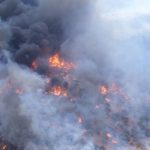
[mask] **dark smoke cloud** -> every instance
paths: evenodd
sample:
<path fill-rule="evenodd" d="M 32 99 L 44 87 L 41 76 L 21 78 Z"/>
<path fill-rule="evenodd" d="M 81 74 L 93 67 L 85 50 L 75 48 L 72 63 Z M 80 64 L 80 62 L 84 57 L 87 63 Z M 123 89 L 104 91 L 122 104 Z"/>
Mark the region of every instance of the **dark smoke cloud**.
<path fill-rule="evenodd" d="M 63 6 L 62 5 L 63 10 L 59 10 L 59 7 L 58 10 L 58 15 L 55 15 L 55 11 L 50 8 L 53 8 L 57 6 L 57 2 L 51 4 L 49 1 L 49 3 L 45 1 L 41 3 L 41 1 L 35 3 L 40 3 L 38 4 L 40 5 L 36 6 L 34 1 L 6 0 L 0 3 L 1 10 L 0 14 L 4 28 L 8 28 L 6 32 L 10 32 L 8 36 L 6 37 L 6 35 L 4 35 L 9 33 L 4 33 L 1 35 L 8 39 L 8 41 L 5 40 L 3 41 L 8 43 L 4 44 L 3 45 L 2 49 L 6 48 L 13 52 L 14 58 L 17 59 L 19 55 L 23 55 L 20 57 L 24 57 L 27 54 L 24 54 L 25 48 L 24 50 L 25 45 L 29 45 L 31 50 L 32 45 L 34 45 L 38 47 L 42 47 L 43 48 L 48 47 L 55 51 L 57 49 L 58 49 L 63 39 L 62 40 L 63 33 L 61 25 L 62 23 L 61 19 L 61 15 L 65 14 L 64 10 L 65 11 L 67 9 L 63 8 L 64 7 L 69 7 L 67 6 Z M 28 57 L 28 61 L 32 61 L 33 59 Z M 46 6 L 44 11 L 44 5 L 49 7 L 47 9 Z M 26 61 L 22 62 L 26 64 Z M 34 46 L 33 47 L 33 52 L 34 50 Z M 5 32 L 5 30 L 2 31 Z M 51 15 L 52 17 L 49 16 Z"/>

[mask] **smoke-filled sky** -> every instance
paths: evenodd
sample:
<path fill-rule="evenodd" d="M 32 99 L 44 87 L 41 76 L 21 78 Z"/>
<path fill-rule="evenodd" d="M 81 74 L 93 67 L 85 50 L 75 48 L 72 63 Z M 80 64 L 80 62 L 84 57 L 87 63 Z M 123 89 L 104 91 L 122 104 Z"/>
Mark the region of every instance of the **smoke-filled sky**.
<path fill-rule="evenodd" d="M 0 143 L 6 143 L 8 150 L 103 150 L 150 150 L 150 83 L 149 79 L 150 73 L 150 47 L 149 43 L 150 33 L 150 0 L 94 0 L 96 1 L 88 0 L 0 0 Z M 57 56 L 54 54 L 59 54 L 63 61 L 60 66 L 51 64 L 52 56 Z M 55 88 L 59 86 L 68 94 L 56 93 Z M 67 70 L 66 66 L 72 67 Z M 59 63 L 58 59 L 55 63 Z"/>

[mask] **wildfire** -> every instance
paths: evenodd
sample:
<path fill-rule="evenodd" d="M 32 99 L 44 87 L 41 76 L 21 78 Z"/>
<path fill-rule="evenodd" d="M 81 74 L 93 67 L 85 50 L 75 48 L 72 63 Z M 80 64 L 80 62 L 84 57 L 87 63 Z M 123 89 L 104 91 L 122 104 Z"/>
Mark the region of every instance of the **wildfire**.
<path fill-rule="evenodd" d="M 23 92 L 24 91 L 20 88 L 17 88 L 15 92 L 17 93 L 15 94 L 22 94 Z"/>
<path fill-rule="evenodd" d="M 6 144 L 2 144 L 1 150 L 6 150 L 7 147 Z"/>
<path fill-rule="evenodd" d="M 33 69 L 37 69 L 38 67 L 38 65 L 36 61 L 33 61 L 31 65 L 32 70 Z"/>
<path fill-rule="evenodd" d="M 60 55 L 57 53 L 53 55 L 54 56 L 49 57 L 48 63 L 49 61 L 49 66 L 56 68 L 68 70 L 70 70 L 74 68 L 74 64 L 69 62 L 67 62 L 61 58 L 60 59 Z"/>
<path fill-rule="evenodd" d="M 56 96 L 67 96 L 68 94 L 66 90 L 60 86 L 55 86 L 50 89 L 50 93 Z"/>
<path fill-rule="evenodd" d="M 108 133 L 105 135 L 109 138 L 112 138 L 112 135 L 109 133 Z"/>
<path fill-rule="evenodd" d="M 116 83 L 112 83 L 110 86 L 102 85 L 100 86 L 98 90 L 101 95 L 106 96 L 109 94 L 111 94 L 119 96 L 125 99 L 125 100 L 129 100 L 130 98 L 125 92 L 124 93 L 120 87 L 119 89 L 119 87 Z M 111 100 L 108 98 L 105 99 L 107 103 L 110 103 Z"/>
<path fill-rule="evenodd" d="M 105 95 L 109 94 L 108 93 L 108 88 L 104 85 L 103 85 L 99 87 L 99 90 L 100 94 Z"/>
<path fill-rule="evenodd" d="M 81 124 L 83 123 L 83 118 L 82 117 L 78 117 L 77 120 L 78 123 Z"/>

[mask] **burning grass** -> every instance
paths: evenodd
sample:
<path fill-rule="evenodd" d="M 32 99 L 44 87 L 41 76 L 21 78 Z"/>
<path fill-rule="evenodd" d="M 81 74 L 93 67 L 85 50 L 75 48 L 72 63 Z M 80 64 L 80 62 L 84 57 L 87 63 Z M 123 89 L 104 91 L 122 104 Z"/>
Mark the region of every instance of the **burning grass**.
<path fill-rule="evenodd" d="M 61 58 L 59 53 L 57 53 L 49 57 L 48 63 L 50 67 L 52 67 L 60 69 L 65 69 L 63 70 L 68 71 L 74 68 L 74 64 L 72 62 L 68 62 Z"/>

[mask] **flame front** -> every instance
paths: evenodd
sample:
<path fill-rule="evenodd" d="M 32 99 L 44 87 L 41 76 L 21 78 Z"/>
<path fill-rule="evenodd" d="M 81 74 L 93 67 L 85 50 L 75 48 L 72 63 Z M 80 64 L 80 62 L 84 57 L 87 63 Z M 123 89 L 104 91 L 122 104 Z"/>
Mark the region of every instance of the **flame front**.
<path fill-rule="evenodd" d="M 7 147 L 6 144 L 2 144 L 2 149 L 0 150 L 6 150 Z"/>
<path fill-rule="evenodd" d="M 36 61 L 34 60 L 31 65 L 31 68 L 34 70 L 38 68 L 38 65 Z"/>
<path fill-rule="evenodd" d="M 53 55 L 54 56 L 49 57 L 48 63 L 49 61 L 49 66 L 56 68 L 68 70 L 70 70 L 74 68 L 74 64 L 69 62 L 67 62 L 60 58 L 60 55 L 57 53 Z"/>
<path fill-rule="evenodd" d="M 83 118 L 81 116 L 77 118 L 77 122 L 80 124 L 84 123 L 83 122 Z"/>
<path fill-rule="evenodd" d="M 100 94 L 105 95 L 109 94 L 108 93 L 108 88 L 104 85 L 103 85 L 99 87 L 99 90 Z"/>
<path fill-rule="evenodd" d="M 60 86 L 55 86 L 50 89 L 50 93 L 56 96 L 68 96 L 68 94 L 66 90 Z"/>

